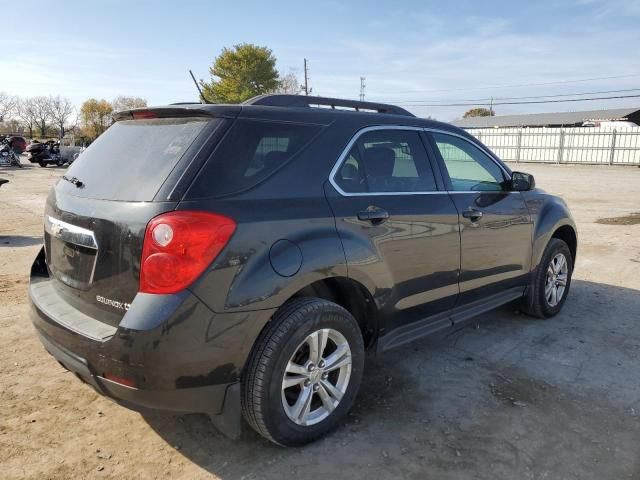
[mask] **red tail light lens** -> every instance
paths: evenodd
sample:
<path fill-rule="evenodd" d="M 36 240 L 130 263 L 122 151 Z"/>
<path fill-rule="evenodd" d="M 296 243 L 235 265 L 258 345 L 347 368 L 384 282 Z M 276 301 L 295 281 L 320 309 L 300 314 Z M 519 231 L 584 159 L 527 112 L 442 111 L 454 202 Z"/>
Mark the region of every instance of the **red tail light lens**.
<path fill-rule="evenodd" d="M 104 378 L 116 383 L 129 387 L 134 388 L 136 387 L 135 382 L 131 379 L 129 379 L 122 377 L 106 373 L 103 376 Z"/>
<path fill-rule="evenodd" d="M 153 119 L 157 118 L 157 114 L 155 112 L 142 110 L 144 111 L 133 111 L 132 113 L 133 119 L 137 120 L 144 119 Z"/>
<path fill-rule="evenodd" d="M 140 280 L 140 292 L 162 294 L 176 293 L 188 287 L 211 263 L 226 245 L 235 231 L 236 225 L 232 219 L 225 216 L 206 212 L 190 211 L 174 211 L 155 217 L 148 223 L 145 234 L 141 263 Z"/>

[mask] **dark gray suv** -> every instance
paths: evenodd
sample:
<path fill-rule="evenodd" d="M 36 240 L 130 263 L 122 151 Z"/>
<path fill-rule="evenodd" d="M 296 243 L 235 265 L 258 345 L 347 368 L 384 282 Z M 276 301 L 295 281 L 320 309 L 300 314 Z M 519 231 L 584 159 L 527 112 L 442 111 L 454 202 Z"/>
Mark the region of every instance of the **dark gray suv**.
<path fill-rule="evenodd" d="M 260 434 L 281 445 L 300 445 L 318 438 L 334 428 L 353 404 L 362 378 L 366 352 L 379 353 L 422 337 L 458 329 L 474 316 L 516 299 L 534 317 L 551 317 L 560 310 L 568 294 L 577 246 L 576 228 L 564 201 L 535 188 L 533 176 L 512 171 L 474 137 L 451 125 L 418 118 L 396 106 L 314 97 L 271 95 L 254 98 L 243 105 L 176 105 L 119 112 L 114 123 L 68 170 L 48 195 L 44 217 L 44 246 L 33 264 L 29 289 L 35 328 L 45 347 L 61 364 L 99 392 L 131 408 L 207 413 L 220 430 L 237 438 L 243 417 Z"/>

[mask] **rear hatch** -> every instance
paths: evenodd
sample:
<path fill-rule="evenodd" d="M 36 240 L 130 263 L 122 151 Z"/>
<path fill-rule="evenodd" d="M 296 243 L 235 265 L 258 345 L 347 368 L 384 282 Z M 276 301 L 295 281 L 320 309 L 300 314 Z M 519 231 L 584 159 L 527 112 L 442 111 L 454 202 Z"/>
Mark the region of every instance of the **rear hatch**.
<path fill-rule="evenodd" d="M 114 326 L 119 323 L 139 289 L 140 262 L 146 225 L 154 216 L 175 209 L 188 175 L 194 175 L 221 133 L 226 121 L 200 112 L 183 108 L 158 111 L 143 111 L 125 115 L 98 138 L 68 170 L 48 196 L 44 216 L 46 261 L 57 293 L 78 310 L 95 319 Z"/>

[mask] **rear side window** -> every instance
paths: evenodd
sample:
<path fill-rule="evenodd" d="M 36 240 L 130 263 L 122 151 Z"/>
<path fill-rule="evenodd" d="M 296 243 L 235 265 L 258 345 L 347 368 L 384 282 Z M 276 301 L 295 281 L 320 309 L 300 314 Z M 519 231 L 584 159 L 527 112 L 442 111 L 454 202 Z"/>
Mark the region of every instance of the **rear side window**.
<path fill-rule="evenodd" d="M 209 122 L 219 122 L 210 118 L 194 117 L 192 118 L 164 118 L 144 120 L 129 120 L 116 122 L 81 154 L 64 175 L 69 178 L 75 177 L 83 183 L 82 188 L 77 188 L 70 183 L 61 181 L 58 187 L 73 195 L 86 198 L 125 201 L 151 201 L 180 159 Z"/>
<path fill-rule="evenodd" d="M 383 193 L 424 192 L 437 190 L 435 179 L 422 141 L 418 131 L 389 129 L 391 130 L 376 130 L 364 133 L 357 140 L 349 152 L 346 158 L 338 170 L 334 180 L 345 193 Z"/>
<path fill-rule="evenodd" d="M 237 119 L 199 175 L 189 194 L 191 198 L 221 196 L 246 190 L 260 183 L 285 164 L 308 144 L 319 132 L 322 127 L 317 125 L 285 123 L 243 119 Z"/>

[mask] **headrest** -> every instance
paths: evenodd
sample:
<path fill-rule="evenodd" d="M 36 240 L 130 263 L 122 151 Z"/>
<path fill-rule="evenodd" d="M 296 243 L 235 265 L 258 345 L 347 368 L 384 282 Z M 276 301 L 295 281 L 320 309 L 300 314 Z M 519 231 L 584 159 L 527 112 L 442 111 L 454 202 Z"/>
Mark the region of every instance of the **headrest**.
<path fill-rule="evenodd" d="M 348 180 L 352 180 L 358 178 L 358 170 L 356 166 L 352 164 L 348 163 L 344 164 L 340 171 L 340 176 L 341 174 L 342 179 Z"/>
<path fill-rule="evenodd" d="M 364 155 L 366 167 L 367 175 L 375 177 L 389 177 L 392 175 L 395 164 L 395 152 L 390 147 L 372 147 L 365 150 Z"/>

